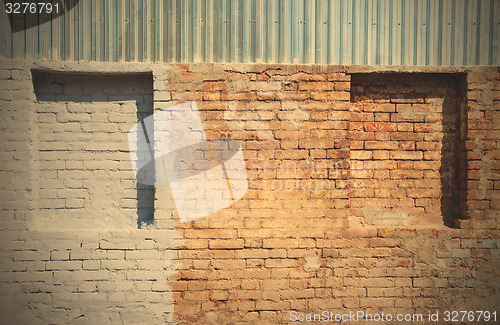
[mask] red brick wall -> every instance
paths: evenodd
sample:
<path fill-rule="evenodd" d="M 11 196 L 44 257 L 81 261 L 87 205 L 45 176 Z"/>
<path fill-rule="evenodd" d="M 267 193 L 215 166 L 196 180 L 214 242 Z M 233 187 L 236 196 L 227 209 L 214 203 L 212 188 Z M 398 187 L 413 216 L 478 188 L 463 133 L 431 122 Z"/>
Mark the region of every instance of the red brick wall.
<path fill-rule="evenodd" d="M 236 322 L 287 323 L 291 310 L 306 312 L 363 310 L 396 314 L 437 310 L 480 308 L 494 310 L 499 297 L 494 280 L 498 273 L 498 184 L 499 97 L 500 75 L 497 69 L 440 70 L 445 73 L 375 73 L 371 70 L 328 66 L 251 65 L 243 66 L 178 65 L 170 72 L 172 104 L 188 100 L 197 100 L 208 137 L 228 137 L 241 141 L 247 164 L 250 189 L 244 198 L 231 207 L 204 218 L 177 226 L 187 242 L 179 251 L 179 261 L 184 267 L 173 280 L 176 318 L 182 323 L 195 322 L 221 324 Z"/>

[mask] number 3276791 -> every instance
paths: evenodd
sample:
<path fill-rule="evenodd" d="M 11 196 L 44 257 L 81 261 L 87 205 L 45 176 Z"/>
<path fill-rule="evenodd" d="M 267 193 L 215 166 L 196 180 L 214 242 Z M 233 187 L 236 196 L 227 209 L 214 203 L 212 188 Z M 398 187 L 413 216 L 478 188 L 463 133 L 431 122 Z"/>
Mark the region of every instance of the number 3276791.
<path fill-rule="evenodd" d="M 45 3 L 42 2 L 38 3 L 31 2 L 33 3 L 22 2 L 24 3 L 15 2 L 17 3 L 6 2 L 5 5 L 7 14 L 24 14 L 28 13 L 33 14 L 41 14 L 45 13 L 49 14 L 54 13 L 59 13 L 59 3 L 53 4 L 49 2 Z"/>

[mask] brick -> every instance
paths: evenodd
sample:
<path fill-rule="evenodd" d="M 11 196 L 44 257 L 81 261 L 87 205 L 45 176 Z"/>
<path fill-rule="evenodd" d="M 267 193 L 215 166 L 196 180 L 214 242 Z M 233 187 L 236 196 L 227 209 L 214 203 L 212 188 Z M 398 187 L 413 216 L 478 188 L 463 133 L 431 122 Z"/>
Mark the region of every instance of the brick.
<path fill-rule="evenodd" d="M 130 250 L 135 249 L 135 247 L 134 243 L 128 240 L 118 240 L 108 241 L 104 240 L 99 243 L 99 245 L 100 249 L 109 250 Z"/>
<path fill-rule="evenodd" d="M 2 80 L 11 79 L 11 71 L 5 69 L 1 69 L 0 72 L 0 80 Z M 15 71 L 14 69 L 13 71 Z"/>
<path fill-rule="evenodd" d="M 334 90 L 341 91 L 350 91 L 350 82 L 347 82 L 337 81 L 335 82 L 334 83 Z"/>
<path fill-rule="evenodd" d="M 351 238 L 362 237 L 376 237 L 377 233 L 377 229 L 376 228 L 366 227 L 355 227 L 357 228 L 351 227 L 353 228 L 346 228 L 344 231 L 344 235 Z"/>
<path fill-rule="evenodd" d="M 288 80 L 299 81 L 325 81 L 327 77 L 325 75 L 321 74 L 311 74 L 302 72 L 298 72 L 300 73 L 293 74 L 289 76 Z"/>
<path fill-rule="evenodd" d="M 92 258 L 92 252 L 89 250 L 70 250 L 72 251 L 68 251 L 69 259 L 74 260 L 88 260 Z M 54 259 L 54 253 L 58 252 L 53 250 L 51 258 Z"/>
<path fill-rule="evenodd" d="M 350 121 L 356 122 L 373 122 L 374 120 L 374 114 L 370 113 L 361 113 L 351 112 L 350 119 Z"/>
<path fill-rule="evenodd" d="M 38 260 L 43 256 L 39 256 L 41 255 L 35 251 L 26 250 L 24 251 L 14 251 L 13 254 L 13 260 L 16 261 L 33 261 Z"/>
<path fill-rule="evenodd" d="M 259 81 L 257 82 L 250 82 L 249 86 L 249 90 L 262 91 L 279 91 L 283 88 L 281 82 L 273 81 L 263 82 L 265 81 Z"/>
<path fill-rule="evenodd" d="M 423 134 L 419 133 L 407 132 L 399 132 L 395 133 L 391 133 L 391 140 L 406 141 L 411 141 L 409 140 L 418 141 L 422 141 L 424 138 Z M 426 139 L 426 141 L 430 141 L 430 139 Z"/>
<path fill-rule="evenodd" d="M 326 149 L 333 148 L 335 147 L 335 143 L 333 140 L 329 139 L 316 139 L 318 140 L 312 139 L 299 139 L 299 148 L 311 149 L 312 148 Z"/>
<path fill-rule="evenodd" d="M 364 145 L 366 150 L 367 149 L 378 149 L 393 150 L 398 149 L 398 142 L 396 141 L 365 141 Z"/>
<path fill-rule="evenodd" d="M 365 130 L 368 131 L 387 132 L 396 131 L 397 129 L 397 125 L 394 123 L 365 123 Z"/>
<path fill-rule="evenodd" d="M 220 81 L 205 81 L 202 86 L 201 90 L 205 92 L 224 91 L 226 90 L 226 85 L 224 82 Z"/>
<path fill-rule="evenodd" d="M 408 160 L 419 160 L 423 159 L 423 153 L 419 151 L 392 151 L 390 155 L 391 159 Z"/>
<path fill-rule="evenodd" d="M 303 101 L 308 99 L 310 95 L 310 94 L 306 92 L 287 91 L 283 91 L 281 92 L 276 92 L 275 95 L 275 99 L 281 101 Z"/>
<path fill-rule="evenodd" d="M 262 311 L 280 311 L 285 310 L 289 307 L 288 302 L 284 301 L 280 301 L 274 302 L 276 301 L 270 301 L 260 300 L 256 302 L 256 310 L 260 310 L 261 318 L 263 314 Z M 268 319 L 269 315 L 265 318 Z"/>
<path fill-rule="evenodd" d="M 416 287 L 427 287 L 431 288 L 440 287 L 447 287 L 448 283 L 447 279 L 443 278 L 416 278 L 414 279 L 413 280 L 413 286 Z"/>
<path fill-rule="evenodd" d="M 225 92 L 221 93 L 221 100 L 224 101 L 231 101 L 235 100 L 242 101 L 252 101 L 256 100 L 257 97 L 255 93 L 251 92 L 235 93 L 223 93 Z"/>
<path fill-rule="evenodd" d="M 277 116 L 279 120 L 292 120 L 296 121 L 307 120 L 310 118 L 310 113 L 306 111 L 295 110 L 293 111 L 284 111 L 278 112 Z"/>
<path fill-rule="evenodd" d="M 274 239 L 264 239 L 263 242 L 263 248 L 298 248 L 298 240 L 296 239 L 285 239 L 278 238 Z"/>
<path fill-rule="evenodd" d="M 172 96 L 171 92 L 167 91 L 155 91 L 154 94 L 154 100 L 157 101 L 168 101 L 172 100 Z"/>
<path fill-rule="evenodd" d="M 257 92 L 257 99 L 260 100 L 267 101 L 276 99 L 275 98 L 275 92 Z"/>
<path fill-rule="evenodd" d="M 221 97 L 219 92 L 206 92 L 204 93 L 203 94 L 203 100 L 208 101 L 216 101 L 220 100 L 220 96 Z"/>
<path fill-rule="evenodd" d="M 312 91 L 310 90 L 317 91 L 330 91 L 334 89 L 334 83 L 332 82 L 314 82 L 303 81 L 299 82 L 298 90 L 301 91 Z"/>
<path fill-rule="evenodd" d="M 80 261 L 49 261 L 47 262 L 46 263 L 46 270 L 75 270 L 82 269 L 82 262 Z"/>
<path fill-rule="evenodd" d="M 378 151 L 373 151 L 373 159 L 376 160 L 388 160 L 390 156 L 390 151 L 386 151 L 376 150 Z"/>
<path fill-rule="evenodd" d="M 127 251 L 125 252 L 125 256 L 127 260 L 137 260 L 156 259 L 161 259 L 163 256 L 162 252 L 155 250 L 133 250 L 131 251 Z"/>
<path fill-rule="evenodd" d="M 96 270 L 100 269 L 100 261 L 96 260 L 84 260 L 82 264 L 83 271 L 84 270 Z"/>
<path fill-rule="evenodd" d="M 239 249 L 243 248 L 244 242 L 244 240 L 240 239 L 211 239 L 213 240 L 209 240 L 209 248 L 212 249 Z"/>
<path fill-rule="evenodd" d="M 218 230 L 216 229 L 185 229 L 184 231 L 184 235 L 189 238 L 218 238 Z"/>
<path fill-rule="evenodd" d="M 342 100 L 344 97 L 338 94 L 340 93 L 336 92 L 324 92 L 314 91 L 309 94 L 311 99 L 317 101 L 329 101 Z"/>
<path fill-rule="evenodd" d="M 330 73 L 327 73 L 325 74 L 328 80 L 335 81 L 349 81 L 351 80 L 351 76 L 348 74 L 341 72 L 334 72 Z"/>
<path fill-rule="evenodd" d="M 66 250 L 64 251 L 52 251 L 50 255 L 50 259 L 53 261 L 69 260 L 70 258 L 70 251 Z"/>
<path fill-rule="evenodd" d="M 101 261 L 101 267 L 102 269 L 113 270 L 123 270 L 136 269 L 136 263 L 135 261 L 125 260 L 105 260 Z"/>
<path fill-rule="evenodd" d="M 370 151 L 366 151 L 353 150 L 350 154 L 351 159 L 364 160 L 368 160 L 373 158 L 373 153 Z"/>

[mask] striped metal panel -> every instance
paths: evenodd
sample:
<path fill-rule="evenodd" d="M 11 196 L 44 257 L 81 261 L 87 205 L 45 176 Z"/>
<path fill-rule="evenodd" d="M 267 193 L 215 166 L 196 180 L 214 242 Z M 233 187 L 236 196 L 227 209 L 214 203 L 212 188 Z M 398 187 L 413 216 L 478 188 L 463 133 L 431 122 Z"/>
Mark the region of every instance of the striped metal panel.
<path fill-rule="evenodd" d="M 7 58 L 106 61 L 169 62 L 267 62 L 329 64 L 396 65 L 500 65 L 500 1 L 496 0 L 184 0 L 80 0 L 73 9 L 46 23 L 13 33 L 5 10 L 0 11 L 0 55 Z M 36 15 L 26 15 L 25 20 L 38 19 Z M 19 14 L 12 19 L 21 19 Z"/>

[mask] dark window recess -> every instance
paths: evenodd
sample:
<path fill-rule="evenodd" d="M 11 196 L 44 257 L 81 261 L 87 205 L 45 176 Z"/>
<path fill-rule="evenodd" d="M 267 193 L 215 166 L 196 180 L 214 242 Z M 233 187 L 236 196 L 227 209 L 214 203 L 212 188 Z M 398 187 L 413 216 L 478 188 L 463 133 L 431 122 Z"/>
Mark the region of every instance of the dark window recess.
<path fill-rule="evenodd" d="M 435 218 L 440 209 L 445 226 L 458 227 L 458 220 L 466 218 L 467 184 L 467 162 L 465 142 L 467 137 L 466 74 L 412 73 L 388 73 L 356 73 L 351 75 L 351 101 L 356 109 L 369 114 L 374 112 L 374 122 L 391 124 L 389 130 L 374 131 L 385 133 L 385 141 L 397 142 L 399 151 L 404 151 L 420 158 L 411 158 L 416 164 L 411 171 L 411 161 L 395 159 L 400 173 L 404 175 L 405 171 L 399 166 L 406 166 L 406 171 L 410 167 L 409 177 L 392 178 L 388 180 L 401 180 L 401 192 L 406 191 L 406 196 L 415 199 L 415 210 L 424 208 L 426 217 Z M 436 163 L 431 166 L 440 166 L 437 177 L 436 171 L 426 167 L 422 176 L 416 176 L 421 172 L 418 167 L 429 162 Z M 430 199 L 421 199 L 418 204 L 416 199 L 426 196 L 425 191 L 433 192 L 437 186 L 425 185 L 439 183 L 439 193 L 430 195 Z M 407 179 L 418 181 L 419 186 L 403 185 Z M 385 105 L 386 110 L 377 110 L 373 105 Z M 381 202 L 386 198 L 376 198 L 372 198 Z M 386 208 L 401 208 L 396 206 L 386 206 Z M 440 152 L 432 147 L 437 144 Z M 414 195 L 410 193 L 424 193 Z"/>
<path fill-rule="evenodd" d="M 66 102 L 68 109 L 74 103 L 85 103 L 108 102 L 113 105 L 124 103 L 130 105 L 130 101 L 136 102 L 135 116 L 131 118 L 129 114 L 120 113 L 130 126 L 153 114 L 153 79 L 151 73 L 124 73 L 110 74 L 67 72 L 63 71 L 59 72 L 40 70 L 32 70 L 33 83 L 36 96 L 38 101 L 46 101 L 58 103 Z M 136 186 L 135 196 L 138 228 L 153 223 L 155 203 L 155 189 L 153 185 L 146 185 L 138 183 L 131 172 L 131 177 L 126 179 L 127 183 L 135 182 Z M 124 151 L 120 149 L 109 153 L 116 152 L 120 154 L 120 162 L 130 158 L 123 155 Z M 110 205 L 120 206 L 120 202 L 109 202 Z M 108 116 L 112 118 L 113 112 L 109 110 Z M 99 120 L 99 123 L 105 123 L 105 120 Z M 118 132 L 126 133 L 125 129 Z M 86 171 L 92 173 L 92 169 Z M 128 197 L 120 199 L 131 199 Z M 90 152 L 89 157 L 92 157 Z"/>

